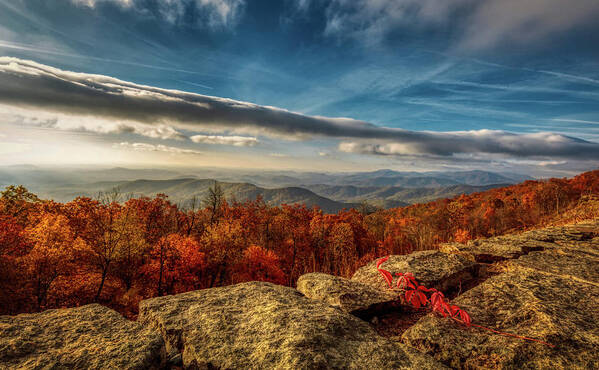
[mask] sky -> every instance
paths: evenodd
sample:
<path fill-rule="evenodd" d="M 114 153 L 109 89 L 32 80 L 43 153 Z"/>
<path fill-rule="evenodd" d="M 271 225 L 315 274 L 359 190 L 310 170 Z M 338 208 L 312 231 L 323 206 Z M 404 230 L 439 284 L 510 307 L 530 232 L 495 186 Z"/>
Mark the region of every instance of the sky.
<path fill-rule="evenodd" d="M 587 0 L 526 0 L 42 0 L 0 0 L 0 164 L 136 166 L 199 166 L 330 171 L 366 171 L 384 168 L 415 171 L 480 169 L 536 175 L 569 175 L 599 167 L 599 22 L 599 1 Z"/>

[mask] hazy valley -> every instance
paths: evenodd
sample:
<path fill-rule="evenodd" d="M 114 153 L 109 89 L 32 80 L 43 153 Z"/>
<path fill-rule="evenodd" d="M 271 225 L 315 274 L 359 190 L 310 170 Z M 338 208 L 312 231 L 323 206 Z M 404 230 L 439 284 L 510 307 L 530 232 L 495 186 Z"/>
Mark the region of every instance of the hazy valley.
<path fill-rule="evenodd" d="M 289 171 L 252 171 L 209 169 L 180 170 L 115 168 L 101 169 L 46 168 L 32 166 L 8 166 L 0 168 L 0 187 L 16 184 L 23 184 L 44 199 L 67 202 L 79 196 L 97 197 L 99 193 L 118 189 L 123 196 L 145 196 L 152 197 L 158 194 L 166 194 L 172 202 L 186 206 L 190 205 L 193 199 L 203 199 L 212 185 L 218 180 L 228 200 L 241 202 L 255 199 L 260 195 L 268 205 L 277 206 L 284 204 L 304 204 L 308 207 L 319 206 L 325 213 L 335 213 L 344 208 L 357 208 L 365 202 L 372 207 L 383 208 L 393 208 L 492 189 L 531 179 L 527 176 L 519 174 L 503 174 L 481 171 L 435 172 L 401 172 L 389 170 L 382 170 L 371 172 L 339 173 L 317 173 Z"/>

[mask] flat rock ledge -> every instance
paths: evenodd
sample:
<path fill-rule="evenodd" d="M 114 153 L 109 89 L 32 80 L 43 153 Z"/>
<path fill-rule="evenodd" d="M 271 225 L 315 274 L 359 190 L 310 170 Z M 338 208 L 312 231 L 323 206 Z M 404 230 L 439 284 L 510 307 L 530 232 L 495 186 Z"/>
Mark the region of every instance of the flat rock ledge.
<path fill-rule="evenodd" d="M 461 284 L 465 283 L 475 278 L 478 274 L 479 264 L 470 259 L 459 254 L 441 252 L 436 250 L 414 252 L 408 255 L 391 255 L 388 260 L 380 266 L 393 274 L 411 272 L 416 278 L 419 283 L 429 288 L 435 288 L 446 293 L 452 290 L 458 290 Z M 376 267 L 377 260 L 375 260 L 357 270 L 351 278 L 352 281 L 368 285 L 380 291 L 387 289 L 389 288 Z"/>
<path fill-rule="evenodd" d="M 400 291 L 394 291 L 386 289 L 380 290 L 359 282 L 335 276 L 322 273 L 309 273 L 301 276 L 297 282 L 297 290 L 309 298 L 316 299 L 366 320 L 373 316 L 378 312 L 399 309 L 402 295 Z"/>
<path fill-rule="evenodd" d="M 450 320 L 430 314 L 421 319 L 403 333 L 400 341 L 431 355 L 448 366 L 468 369 L 479 368 L 592 369 L 599 364 L 599 276 L 599 222 L 593 221 L 582 224 L 546 229 L 470 243 L 455 253 L 462 253 L 465 249 L 468 253 L 492 256 L 497 260 L 511 258 L 503 264 L 505 271 L 490 278 L 456 298 L 452 302 L 469 312 L 474 323 L 493 329 L 550 343 L 553 347 L 539 343 L 506 336 L 497 335 L 475 327 L 467 328 Z M 535 245 L 543 248 L 526 251 L 518 248 Z"/>
<path fill-rule="evenodd" d="M 305 369 L 343 368 L 356 369 L 368 368 L 437 369 L 445 367 L 428 356 L 406 346 L 381 337 L 365 322 L 337 308 L 306 297 L 294 289 L 263 282 L 249 282 L 226 287 L 209 289 L 141 301 L 139 321 L 158 329 L 166 339 L 168 350 L 182 352 L 183 367 L 194 368 L 247 369 L 252 368 Z"/>
<path fill-rule="evenodd" d="M 516 234 L 512 234 L 484 239 L 472 240 L 465 244 L 453 243 L 447 243 L 440 246 L 440 250 L 447 253 L 459 254 L 477 262 L 488 263 L 516 259 L 531 252 L 554 249 L 560 247 L 567 247 L 571 249 L 580 249 L 589 252 L 599 254 L 599 249 L 589 246 L 599 235 L 599 220 L 589 220 L 582 223 L 536 230 Z"/>
<path fill-rule="evenodd" d="M 76 308 L 48 310 L 40 313 L 11 316 L 0 316 L 0 369 L 161 369 L 165 364 L 165 348 L 163 339 L 159 333 L 128 320 L 109 308 L 96 304 L 92 304 Z"/>
<path fill-rule="evenodd" d="M 495 334 L 475 327 L 467 328 L 451 320 L 429 314 L 403 333 L 401 341 L 432 355 L 437 359 L 454 368 L 506 368 L 551 369 L 561 368 L 588 369 L 595 368 L 599 362 L 599 312 L 596 308 L 599 304 L 599 289 L 596 285 L 585 284 L 566 278 L 529 269 L 517 269 L 491 277 L 482 284 L 468 291 L 452 302 L 469 312 L 474 323 L 493 329 L 541 340 L 553 344 L 554 348 L 543 344 Z"/>

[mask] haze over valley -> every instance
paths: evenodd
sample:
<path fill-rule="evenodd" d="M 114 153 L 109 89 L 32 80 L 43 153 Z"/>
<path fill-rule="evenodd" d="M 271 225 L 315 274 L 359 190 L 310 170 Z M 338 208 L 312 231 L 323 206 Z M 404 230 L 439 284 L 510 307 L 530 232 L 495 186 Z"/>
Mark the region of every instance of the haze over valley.
<path fill-rule="evenodd" d="M 336 213 L 342 209 L 364 207 L 365 203 L 374 208 L 393 208 L 415 203 L 422 203 L 441 198 L 473 193 L 524 181 L 532 178 L 526 175 L 511 173 L 501 174 L 483 171 L 433 172 L 401 172 L 389 170 L 381 170 L 370 172 L 332 173 L 288 171 L 260 171 L 209 169 L 132 169 L 119 167 L 90 169 L 74 168 L 51 168 L 26 165 L 0 167 L 0 188 L 20 183 L 43 198 L 61 202 L 68 202 L 79 196 L 96 198 L 101 193 L 106 193 L 117 189 L 123 197 L 140 196 L 153 197 L 158 194 L 167 194 L 170 200 L 185 207 L 190 205 L 194 199 L 202 200 L 216 181 L 222 186 L 227 201 L 253 201 L 259 196 L 268 204 L 274 206 L 285 204 L 304 204 L 309 208 L 317 206 L 327 213 Z"/>

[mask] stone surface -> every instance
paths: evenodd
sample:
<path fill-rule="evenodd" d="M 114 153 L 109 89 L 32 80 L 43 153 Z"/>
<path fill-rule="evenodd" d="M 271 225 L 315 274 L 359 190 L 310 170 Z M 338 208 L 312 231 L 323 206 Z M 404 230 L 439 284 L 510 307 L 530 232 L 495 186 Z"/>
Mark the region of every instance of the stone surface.
<path fill-rule="evenodd" d="M 440 250 L 449 253 L 453 253 L 465 256 L 475 261 L 487 263 L 518 258 L 531 252 L 552 249 L 561 246 L 566 246 L 577 249 L 586 249 L 585 244 L 599 236 L 599 221 L 587 221 L 579 224 L 548 228 L 484 239 L 473 240 L 465 244 L 451 243 L 441 245 Z M 599 249 L 596 242 L 593 250 L 599 254 Z"/>
<path fill-rule="evenodd" d="M 226 287 L 209 289 L 141 301 L 139 321 L 159 329 L 166 338 L 171 351 L 181 351 L 184 366 L 199 368 L 245 369 L 250 368 L 283 368 L 298 369 L 331 368 L 401 368 L 435 369 L 443 367 L 431 358 L 405 346 L 381 337 L 365 322 L 336 308 L 304 296 L 294 289 L 263 282 L 249 282 Z"/>
<path fill-rule="evenodd" d="M 599 240 L 596 236 L 599 224 L 592 222 L 585 224 L 546 229 L 509 236 L 516 246 L 543 242 L 543 250 L 531 251 L 509 260 L 505 265 L 505 272 L 490 278 L 455 299 L 453 303 L 469 312 L 474 323 L 497 330 L 541 340 L 553 344 L 555 349 L 542 344 L 506 336 L 497 335 L 475 327 L 466 328 L 452 321 L 429 314 L 403 333 L 401 341 L 432 355 L 437 359 L 454 368 L 568 368 L 581 369 L 596 368 L 599 363 L 599 310 Z M 491 250 L 501 252 L 501 247 L 509 237 L 486 239 L 479 243 L 485 253 Z M 473 244 L 467 246 L 469 253 L 478 253 Z"/>
<path fill-rule="evenodd" d="M 364 319 L 368 319 L 378 312 L 390 310 L 399 307 L 401 292 L 384 289 L 376 289 L 369 285 L 343 278 L 322 273 L 311 273 L 300 276 L 297 282 L 297 289 L 308 298 L 319 300 L 344 311 L 355 315 Z"/>
<path fill-rule="evenodd" d="M 127 320 L 115 311 L 100 305 L 93 304 L 76 308 L 48 310 L 40 313 L 11 316 L 0 316 L 0 369 L 68 369 L 72 368 L 101 369 L 158 369 L 165 365 L 165 348 L 163 340 L 158 331 L 145 328 L 134 322 Z"/>
<path fill-rule="evenodd" d="M 381 268 L 388 270 L 391 274 L 410 272 L 414 275 L 419 283 L 429 288 L 435 288 L 445 292 L 459 288 L 460 284 L 473 279 L 478 274 L 478 264 L 459 254 L 448 253 L 433 250 L 416 252 L 408 255 L 391 255 L 388 260 L 381 265 Z M 384 290 L 388 288 L 386 282 L 377 270 L 376 265 L 377 261 L 375 260 L 357 270 L 350 280 L 362 283 L 373 287 L 378 290 Z"/>
<path fill-rule="evenodd" d="M 532 252 L 517 259 L 509 262 L 508 266 L 534 269 L 561 276 L 568 278 L 572 278 L 584 282 L 599 285 L 599 254 L 588 253 L 578 250 L 572 250 L 565 248 L 556 248 L 551 250 Z"/>

